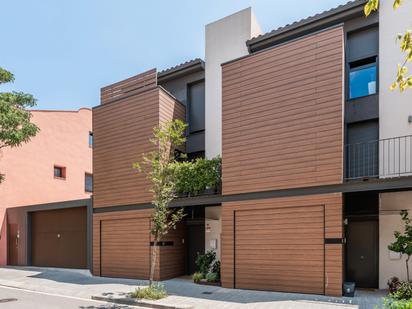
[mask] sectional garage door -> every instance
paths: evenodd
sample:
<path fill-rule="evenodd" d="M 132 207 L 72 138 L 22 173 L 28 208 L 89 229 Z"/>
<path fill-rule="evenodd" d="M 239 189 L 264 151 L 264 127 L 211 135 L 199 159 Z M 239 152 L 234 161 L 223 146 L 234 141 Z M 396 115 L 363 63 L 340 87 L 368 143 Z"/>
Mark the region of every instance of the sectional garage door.
<path fill-rule="evenodd" d="M 150 239 L 149 226 L 150 222 L 149 218 L 137 218 L 132 219 L 121 219 L 105 220 L 101 221 L 101 275 L 109 277 L 135 278 L 146 279 L 149 277 L 150 250 Z"/>
<path fill-rule="evenodd" d="M 86 207 L 79 207 L 77 208 L 71 208 L 55 210 L 33 212 L 30 216 L 31 220 L 32 261 L 32 265 L 46 267 L 79 268 L 87 268 L 87 211 Z"/>
<path fill-rule="evenodd" d="M 307 293 L 324 294 L 324 206 L 306 206 L 304 207 L 294 207 L 253 210 L 238 210 L 235 214 L 235 244 L 234 248 L 235 260 L 235 287 L 238 288 Z"/>

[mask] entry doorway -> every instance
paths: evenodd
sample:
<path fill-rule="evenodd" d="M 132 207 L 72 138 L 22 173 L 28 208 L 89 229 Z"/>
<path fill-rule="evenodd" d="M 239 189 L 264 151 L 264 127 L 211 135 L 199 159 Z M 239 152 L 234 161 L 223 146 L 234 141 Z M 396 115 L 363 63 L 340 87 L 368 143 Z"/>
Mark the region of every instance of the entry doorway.
<path fill-rule="evenodd" d="M 345 281 L 350 282 L 354 282 L 357 288 L 378 288 L 379 282 L 378 273 L 379 275 L 379 192 L 358 192 L 356 193 L 348 193 L 344 195 L 345 213 L 345 237 L 346 241 L 345 252 Z"/>
<path fill-rule="evenodd" d="M 205 251 L 205 206 L 194 206 L 192 207 L 187 207 L 185 210 L 186 215 L 185 220 L 185 230 L 186 228 L 185 237 L 186 252 L 185 269 L 185 275 L 191 275 L 197 271 L 197 268 L 195 262 L 198 254 L 203 254 Z"/>
<path fill-rule="evenodd" d="M 357 218 L 355 219 L 349 219 L 348 222 L 346 232 L 346 266 L 346 281 L 355 282 L 357 288 L 378 288 L 378 236 L 379 226 L 377 218 Z"/>
<path fill-rule="evenodd" d="M 205 219 L 200 219 L 196 220 L 187 220 L 186 225 L 186 243 L 187 253 L 186 274 L 191 275 L 197 271 L 197 267 L 195 262 L 198 254 L 203 254 L 205 251 Z"/>

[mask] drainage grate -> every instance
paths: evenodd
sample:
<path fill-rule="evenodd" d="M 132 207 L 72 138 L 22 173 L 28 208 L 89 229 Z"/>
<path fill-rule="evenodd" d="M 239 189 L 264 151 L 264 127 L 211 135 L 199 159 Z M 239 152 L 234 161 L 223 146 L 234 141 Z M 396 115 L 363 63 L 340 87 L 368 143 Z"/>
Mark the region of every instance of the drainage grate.
<path fill-rule="evenodd" d="M 14 301 L 18 301 L 17 300 L 16 298 L 7 298 L 3 299 L 0 299 L 0 303 L 5 303 Z"/>
<path fill-rule="evenodd" d="M 204 292 L 201 293 L 203 294 L 210 295 L 214 293 L 208 291 L 204 291 Z"/>

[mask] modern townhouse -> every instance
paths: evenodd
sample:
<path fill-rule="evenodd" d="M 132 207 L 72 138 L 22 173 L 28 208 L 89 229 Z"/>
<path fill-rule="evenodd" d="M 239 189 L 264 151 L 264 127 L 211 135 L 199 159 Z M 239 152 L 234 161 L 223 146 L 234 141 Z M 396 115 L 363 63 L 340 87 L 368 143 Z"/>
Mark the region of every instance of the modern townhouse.
<path fill-rule="evenodd" d="M 32 110 L 32 121 L 40 128 L 40 132 L 28 143 L 16 148 L 4 148 L 0 155 L 0 172 L 5 175 L 5 179 L 0 185 L 0 265 L 25 265 L 59 267 L 87 268 L 87 248 L 91 238 L 87 236 L 87 212 L 91 210 L 92 174 L 92 113 L 90 109 L 83 108 L 77 111 Z"/>
<path fill-rule="evenodd" d="M 263 34 L 250 8 L 207 25 L 205 37 L 205 61 L 194 60 L 161 72 L 152 70 L 103 88 L 100 105 L 93 109 L 93 130 L 95 134 L 94 169 L 95 180 L 93 224 L 93 270 L 94 275 L 139 278 L 148 278 L 150 247 L 150 203 L 149 182 L 131 168 L 131 164 L 151 147 L 148 140 L 155 125 L 175 117 L 185 118 L 189 125 L 186 152 L 190 156 L 222 157 L 222 189 L 216 194 L 175 200 L 173 207 L 185 207 L 188 216 L 165 240 L 161 247 L 157 279 L 165 279 L 193 273 L 196 253 L 215 248 L 222 265 L 222 283 L 223 287 L 337 295 L 341 295 L 344 281 L 355 282 L 359 288 L 385 288 L 387 280 L 392 276 L 405 277 L 403 257 L 387 250 L 387 246 L 393 238 L 393 231 L 400 227 L 399 210 L 412 208 L 412 94 L 389 91 L 389 86 L 395 77 L 396 64 L 403 59 L 393 37 L 411 25 L 406 13 L 412 9 L 411 2 L 395 13 L 387 0 L 379 12 L 366 19 L 363 12 L 365 1 L 357 0 Z"/>
<path fill-rule="evenodd" d="M 406 13 L 412 10 L 412 3 L 405 2 L 401 10 L 393 11 L 389 1 L 383 1 L 380 11 L 365 19 L 363 12 L 364 0 L 355 0 L 344 5 L 263 34 L 250 8 L 244 10 L 207 25 L 205 29 L 205 61 L 197 59 L 160 72 L 153 69 L 101 89 L 101 104 L 93 109 L 93 176 L 93 209 L 87 213 L 89 236 L 88 255 L 92 274 L 100 276 L 137 278 L 144 279 L 149 277 L 151 197 L 148 180 L 132 168 L 132 163 L 138 161 L 143 153 L 152 150 L 149 140 L 155 125 L 175 118 L 184 119 L 189 124 L 185 149 L 189 158 L 222 156 L 222 187 L 212 194 L 176 199 L 172 207 L 184 207 L 187 216 L 161 243 L 156 277 L 161 280 L 194 273 L 196 253 L 214 249 L 221 261 L 222 273 L 221 283 L 223 287 L 336 295 L 342 295 L 343 282 L 355 282 L 358 288 L 385 288 L 387 280 L 392 276 L 405 277 L 404 264 L 405 258 L 388 250 L 387 246 L 393 238 L 393 231 L 401 227 L 399 211 L 412 208 L 412 93 L 390 92 L 389 86 L 395 77 L 396 65 L 403 60 L 394 36 L 412 25 Z"/>

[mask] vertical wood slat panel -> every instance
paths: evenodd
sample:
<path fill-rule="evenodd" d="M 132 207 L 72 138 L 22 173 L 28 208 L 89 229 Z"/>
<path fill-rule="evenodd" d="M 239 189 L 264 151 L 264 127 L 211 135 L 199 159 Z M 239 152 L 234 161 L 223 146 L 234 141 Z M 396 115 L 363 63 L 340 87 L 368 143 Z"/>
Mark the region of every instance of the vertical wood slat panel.
<path fill-rule="evenodd" d="M 222 66 L 222 156 L 223 160 L 222 171 L 223 194 L 233 194 L 246 192 L 342 183 L 343 176 L 343 79 L 344 57 L 343 30 L 341 26 L 305 37 L 229 63 Z"/>

